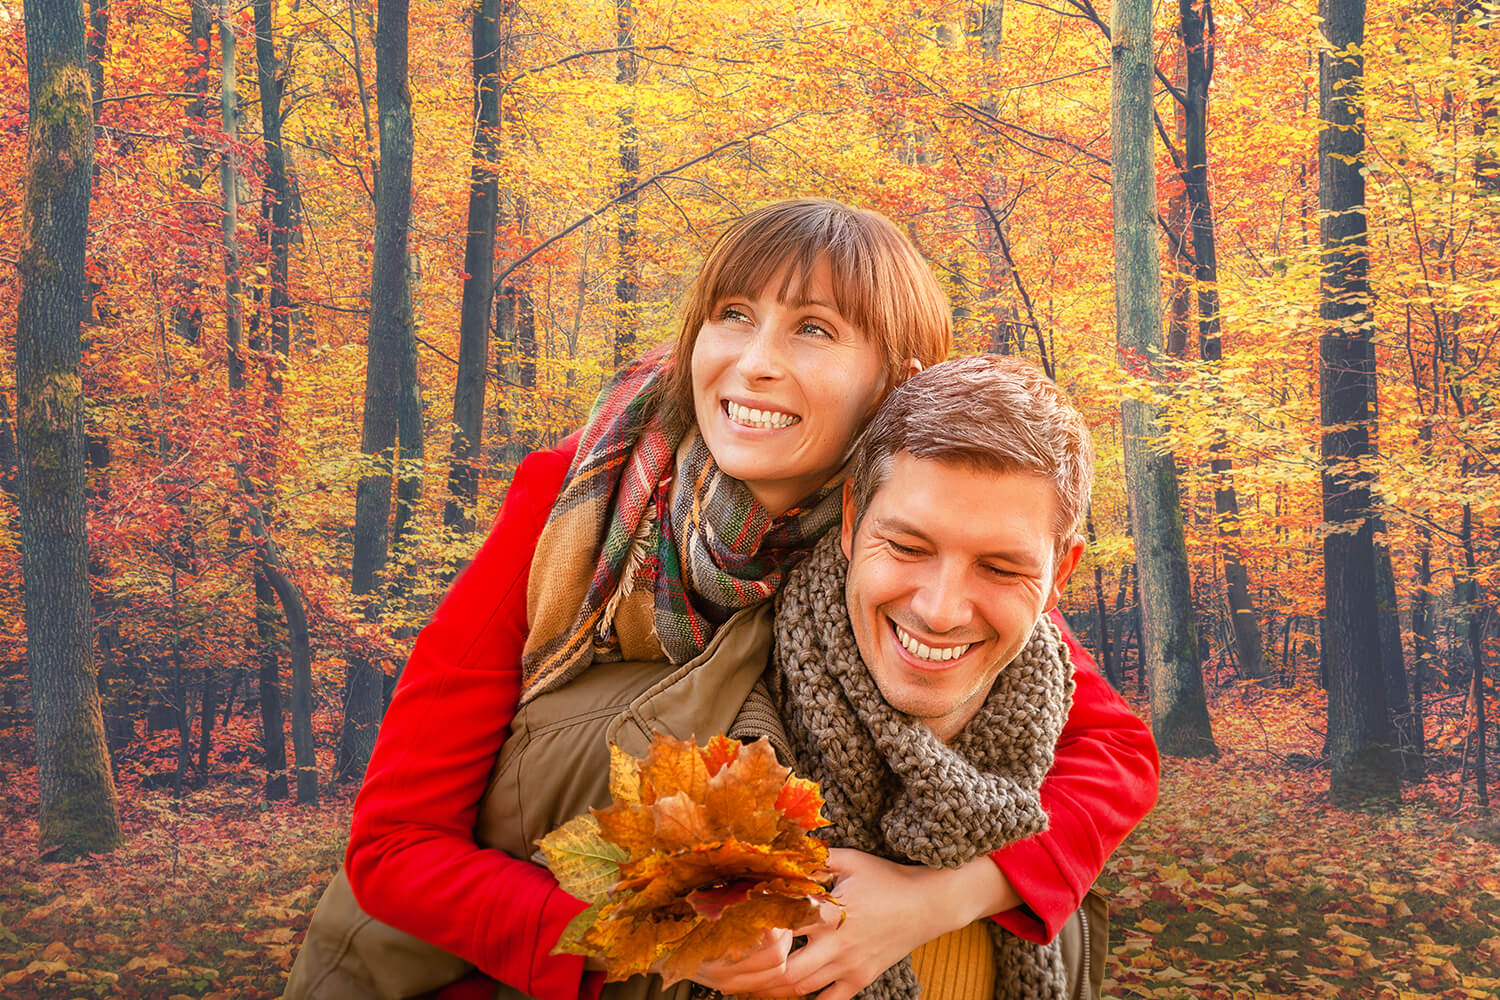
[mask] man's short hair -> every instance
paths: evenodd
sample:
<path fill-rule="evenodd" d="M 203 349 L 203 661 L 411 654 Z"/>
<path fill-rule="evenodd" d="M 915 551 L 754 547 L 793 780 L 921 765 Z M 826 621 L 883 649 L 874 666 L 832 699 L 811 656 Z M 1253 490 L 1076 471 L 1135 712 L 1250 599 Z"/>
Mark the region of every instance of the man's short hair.
<path fill-rule="evenodd" d="M 939 363 L 911 377 L 887 397 L 860 440 L 853 460 L 852 485 L 856 510 L 861 517 L 888 476 L 895 453 L 906 452 L 917 458 L 958 463 L 989 472 L 1035 474 L 1053 483 L 1057 502 L 1053 541 L 1059 552 L 1072 543 L 1084 518 L 1091 491 L 1094 462 L 1092 437 L 1083 419 L 1066 394 L 1032 363 L 1013 356 L 977 355 Z"/>

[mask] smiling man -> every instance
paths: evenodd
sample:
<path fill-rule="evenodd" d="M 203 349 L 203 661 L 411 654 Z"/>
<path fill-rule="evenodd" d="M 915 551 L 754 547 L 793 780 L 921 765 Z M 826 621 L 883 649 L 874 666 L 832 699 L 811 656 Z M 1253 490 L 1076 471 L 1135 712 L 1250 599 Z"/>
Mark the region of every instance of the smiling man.
<path fill-rule="evenodd" d="M 1156 761 L 1149 734 L 1091 669 L 1073 670 L 1068 643 L 1051 613 L 1084 550 L 1078 531 L 1090 494 L 1094 458 L 1088 428 L 1065 394 L 1026 361 L 985 355 L 946 362 L 911 377 L 886 400 L 858 446 L 844 494 L 842 533 L 828 536 L 794 572 L 778 597 L 773 692 L 801 773 L 822 782 L 840 910 L 799 931 L 807 944 L 739 981 L 741 991 L 772 995 L 821 993 L 823 998 L 978 1000 L 1095 995 L 1086 972 L 1087 939 L 1075 940 L 1067 967 L 1058 941 L 1024 940 L 987 916 L 1027 906 L 1026 888 L 1006 875 L 1003 851 L 1048 826 L 1040 790 L 1077 689 L 1085 715 L 1102 711 L 1121 734 L 1118 759 L 1085 780 L 1110 783 L 1134 818 L 1100 823 L 1120 839 L 1155 799 Z"/>

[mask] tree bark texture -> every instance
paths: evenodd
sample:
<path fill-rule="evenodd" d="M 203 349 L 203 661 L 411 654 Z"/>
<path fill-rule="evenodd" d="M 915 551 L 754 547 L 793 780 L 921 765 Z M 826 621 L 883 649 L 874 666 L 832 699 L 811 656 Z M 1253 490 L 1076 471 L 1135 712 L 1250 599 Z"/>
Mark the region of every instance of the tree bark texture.
<path fill-rule="evenodd" d="M 394 449 L 398 430 L 396 409 L 390 404 L 399 394 L 402 346 L 409 333 L 402 307 L 408 275 L 407 245 L 410 219 L 413 137 L 410 94 L 407 83 L 408 0 L 378 0 L 376 33 L 377 101 L 380 124 L 381 172 L 376 194 L 376 228 L 372 269 L 366 380 L 361 448 L 374 467 L 357 483 L 352 584 L 354 595 L 374 595 L 388 558 Z M 361 781 L 372 750 L 383 703 L 383 675 L 357 655 L 350 662 L 337 771 L 338 780 Z M 381 603 L 373 596 L 366 612 L 367 619 L 378 620 Z"/>
<path fill-rule="evenodd" d="M 20 254 L 16 353 L 21 543 L 29 682 L 32 690 L 40 801 L 40 840 L 43 853 L 56 860 L 112 850 L 121 843 L 121 830 L 92 654 L 93 636 L 87 550 L 80 323 L 93 156 L 93 114 L 82 5 L 24 0 L 30 118 Z"/>
<path fill-rule="evenodd" d="M 229 388 L 236 393 L 244 387 L 244 361 L 241 352 L 242 335 L 241 286 L 237 229 L 238 207 L 238 175 L 232 150 L 238 139 L 238 128 L 236 48 L 237 42 L 229 0 L 222 0 L 217 14 L 221 54 L 221 124 L 227 144 L 220 161 L 220 176 L 222 207 L 221 236 L 224 250 L 226 350 Z"/>
<path fill-rule="evenodd" d="M 249 506 L 249 524 L 260 552 L 260 564 L 267 583 L 280 602 L 288 625 L 293 679 L 292 712 L 293 745 L 296 762 L 297 801 L 299 805 L 316 805 L 319 800 L 318 774 L 312 725 L 312 677 L 309 633 L 304 601 L 299 590 L 288 574 L 278 550 L 270 536 L 264 513 L 252 502 Z M 241 490 L 250 485 L 241 475 Z"/>
<path fill-rule="evenodd" d="M 474 513 L 477 501 L 490 343 L 490 315 L 494 294 L 494 256 L 499 194 L 496 167 L 499 157 L 497 143 L 500 127 L 500 75 L 502 67 L 502 0 L 475 0 L 472 6 L 472 71 L 475 121 L 468 207 L 468 229 L 465 247 L 465 276 L 462 293 L 457 377 L 454 394 L 448 484 L 449 497 L 444 507 L 444 526 L 462 535 L 471 534 L 475 530 Z"/>
<path fill-rule="evenodd" d="M 639 139 L 635 118 L 634 93 L 638 72 L 638 58 L 633 49 L 635 42 L 635 0 L 615 0 L 618 56 L 616 81 L 624 98 L 616 113 L 620 126 L 619 164 L 620 174 L 616 192 L 621 196 L 617 227 L 616 321 L 615 330 L 614 362 L 617 369 L 634 356 L 640 328 L 639 303 L 638 196 L 634 192 L 640 181 Z"/>
<path fill-rule="evenodd" d="M 1153 729 L 1160 751 L 1171 756 L 1200 756 L 1215 752 L 1202 679 L 1174 458 L 1151 447 L 1160 432 L 1155 407 L 1135 399 L 1122 403 L 1127 490 L 1132 499 L 1131 516 L 1140 586 L 1144 660 L 1151 679 Z M 1161 274 L 1154 184 L 1152 87 L 1153 71 L 1151 0 L 1121 0 L 1112 8 L 1112 174 L 1117 339 L 1130 364 L 1143 361 L 1151 368 L 1161 356 Z"/>
<path fill-rule="evenodd" d="M 1329 693 L 1328 749 L 1331 769 L 1330 790 L 1334 800 L 1352 803 L 1399 801 L 1400 775 L 1386 701 L 1380 649 L 1371 482 L 1352 465 L 1371 455 L 1376 392 L 1364 185 L 1362 100 L 1364 0 L 1320 0 L 1320 13 L 1331 50 L 1320 55 L 1319 199 L 1321 212 L 1322 272 L 1320 359 L 1320 390 L 1325 589 L 1323 648 Z"/>
<path fill-rule="evenodd" d="M 266 172 L 264 195 L 269 223 L 268 306 L 271 345 L 273 358 L 270 362 L 267 399 L 278 407 L 281 394 L 281 374 L 289 349 L 290 307 L 288 287 L 292 200 L 287 159 L 283 143 L 281 98 L 284 87 L 284 78 L 276 55 L 272 0 L 255 0 L 256 54 Z"/>
<path fill-rule="evenodd" d="M 258 557 L 253 576 L 256 604 L 255 625 L 258 666 L 259 708 L 263 730 L 266 775 L 264 794 L 269 801 L 277 801 L 288 798 L 289 792 L 284 726 L 284 716 L 276 626 L 272 601 L 277 599 L 266 573 L 262 558 Z"/>
<path fill-rule="evenodd" d="M 1180 22 L 1186 67 L 1184 173 L 1198 302 L 1200 358 L 1216 366 L 1222 358 L 1222 325 L 1218 287 L 1215 226 L 1210 193 L 1207 154 L 1208 93 L 1213 71 L 1214 26 L 1211 0 L 1180 0 Z M 1240 673 L 1246 678 L 1260 680 L 1268 676 L 1258 618 L 1250 593 L 1250 583 L 1239 546 L 1239 509 L 1232 478 L 1232 461 L 1226 454 L 1227 442 L 1221 431 L 1211 446 L 1216 518 L 1229 609 Z"/>
<path fill-rule="evenodd" d="M 1423 771 L 1421 742 L 1415 727 L 1401 633 L 1396 587 L 1391 552 L 1384 543 L 1377 543 L 1375 551 L 1377 608 L 1378 612 L 1382 668 L 1387 703 L 1396 737 L 1404 780 L 1420 782 Z M 1377 532 L 1383 535 L 1385 531 L 1384 523 L 1377 522 Z"/>

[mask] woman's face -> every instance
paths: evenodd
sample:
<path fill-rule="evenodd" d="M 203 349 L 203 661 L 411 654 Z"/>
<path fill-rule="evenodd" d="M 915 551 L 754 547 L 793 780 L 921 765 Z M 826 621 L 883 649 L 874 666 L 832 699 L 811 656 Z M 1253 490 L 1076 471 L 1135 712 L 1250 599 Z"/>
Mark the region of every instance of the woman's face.
<path fill-rule="evenodd" d="M 852 440 L 871 415 L 886 389 L 886 360 L 877 345 L 838 312 L 832 292 L 831 271 L 826 261 L 819 261 L 804 286 L 789 288 L 787 301 L 776 301 L 783 275 L 776 274 L 755 294 L 716 301 L 696 340 L 691 361 L 695 417 L 708 448 L 724 473 L 744 481 L 758 501 L 777 516 L 820 488 L 842 465 Z"/>

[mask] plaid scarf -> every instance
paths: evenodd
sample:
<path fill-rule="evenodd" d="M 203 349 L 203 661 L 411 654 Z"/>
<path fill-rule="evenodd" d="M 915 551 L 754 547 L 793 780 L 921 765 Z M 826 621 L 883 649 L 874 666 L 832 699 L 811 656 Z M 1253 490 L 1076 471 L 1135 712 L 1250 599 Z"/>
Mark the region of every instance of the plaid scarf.
<path fill-rule="evenodd" d="M 678 439 L 663 426 L 658 403 L 670 361 L 665 345 L 634 361 L 601 393 L 581 437 L 575 459 L 538 541 L 528 585 L 528 635 L 523 655 L 522 703 L 568 681 L 595 661 L 620 658 L 614 611 L 643 574 L 653 578 L 653 628 L 667 659 L 679 665 L 701 652 L 720 624 L 738 610 L 773 596 L 788 569 L 840 518 L 839 492 L 831 485 L 775 519 L 753 497 L 744 483 L 721 472 L 695 426 Z"/>

